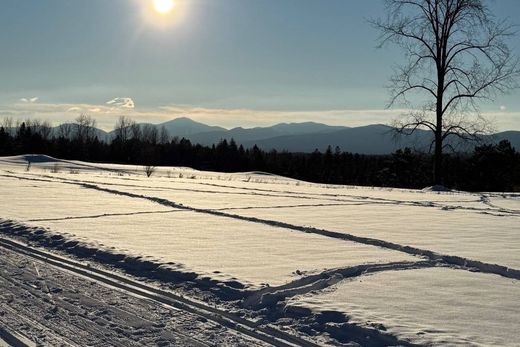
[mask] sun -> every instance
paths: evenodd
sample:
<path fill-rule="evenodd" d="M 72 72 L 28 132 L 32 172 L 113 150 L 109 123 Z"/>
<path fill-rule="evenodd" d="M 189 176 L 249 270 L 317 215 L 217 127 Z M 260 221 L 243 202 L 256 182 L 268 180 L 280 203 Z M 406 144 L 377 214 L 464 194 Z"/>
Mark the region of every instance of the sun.
<path fill-rule="evenodd" d="M 173 10 L 175 6 L 175 2 L 172 0 L 153 0 L 154 10 L 160 14 L 167 14 L 171 12 Z"/>
<path fill-rule="evenodd" d="M 185 20 L 187 14 L 188 0 L 131 0 L 135 3 L 136 8 L 140 10 L 143 22 L 143 27 L 147 27 L 162 30 L 169 30 L 173 28 L 178 28 Z"/>

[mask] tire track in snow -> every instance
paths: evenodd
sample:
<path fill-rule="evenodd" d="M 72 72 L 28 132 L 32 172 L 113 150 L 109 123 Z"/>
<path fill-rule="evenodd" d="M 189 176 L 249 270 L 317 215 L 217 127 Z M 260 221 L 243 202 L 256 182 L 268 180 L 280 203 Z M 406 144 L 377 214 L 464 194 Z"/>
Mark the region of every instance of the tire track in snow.
<path fill-rule="evenodd" d="M 314 234 L 336 239 L 360 243 L 406 253 L 414 256 L 425 257 L 432 261 L 441 262 L 464 269 L 473 271 L 477 270 L 484 273 L 496 274 L 500 276 L 520 280 L 520 270 L 496 264 L 487 263 L 458 256 L 441 254 L 430 250 L 409 246 L 399 244 L 379 239 L 357 236 L 352 234 L 296 225 L 278 221 L 238 215 L 216 210 L 197 208 L 184 205 L 166 199 L 150 196 L 138 194 L 101 187 L 95 184 L 77 182 L 61 179 L 61 182 L 116 195 L 146 200 L 170 207 L 198 213 L 212 215 L 282 228 L 305 233 Z M 57 181 L 46 179 L 29 178 L 11 175 L 6 176 L 26 180 L 33 180 L 49 182 L 55 182 Z"/>

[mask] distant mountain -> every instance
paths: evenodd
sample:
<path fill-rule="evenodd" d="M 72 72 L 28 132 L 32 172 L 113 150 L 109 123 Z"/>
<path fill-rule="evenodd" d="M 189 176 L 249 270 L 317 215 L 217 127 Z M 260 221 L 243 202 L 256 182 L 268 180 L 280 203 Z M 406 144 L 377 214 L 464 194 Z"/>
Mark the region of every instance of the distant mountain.
<path fill-rule="evenodd" d="M 498 142 L 502 140 L 506 140 L 510 141 L 513 146 L 514 147 L 515 147 L 517 151 L 520 151 L 520 131 L 504 131 L 506 132 L 502 132 L 491 135 L 491 141 L 494 142 Z"/>
<path fill-rule="evenodd" d="M 311 122 L 304 123 L 283 123 L 268 127 L 259 127 L 247 129 L 241 127 L 232 129 L 200 133 L 187 136 L 193 143 L 199 143 L 203 145 L 213 145 L 224 139 L 229 140 L 233 138 L 237 143 L 249 148 L 255 145 L 264 150 L 285 150 L 293 152 L 311 152 L 317 149 L 323 152 L 330 145 L 333 149 L 338 145 L 342 151 L 367 154 L 386 154 L 391 153 L 401 148 L 407 147 L 417 150 L 428 151 L 433 139 L 431 131 L 417 130 L 412 136 L 396 136 L 389 126 L 379 124 L 352 128 L 337 126 L 332 126 Z M 484 137 L 484 141 L 490 143 L 496 143 L 504 139 L 509 140 L 515 148 L 520 149 L 520 131 L 508 131 Z M 459 150 L 473 150 L 473 144 L 460 144 L 456 138 L 451 138 L 451 144 Z"/>
<path fill-rule="evenodd" d="M 211 126 L 198 122 L 197 122 L 185 117 L 181 117 L 164 123 L 158 124 L 157 127 L 160 128 L 164 126 L 169 133 L 173 137 L 188 137 L 197 134 L 202 133 L 213 132 L 226 131 L 226 129 L 221 127 L 215 126 Z"/>
<path fill-rule="evenodd" d="M 322 134 L 329 133 L 340 130 L 347 129 L 346 127 L 336 126 L 330 126 L 318 123 L 310 122 L 306 122 L 302 123 L 281 123 L 273 126 L 267 127 L 244 128 L 240 127 L 234 128 L 230 130 L 218 131 L 196 134 L 189 137 L 192 142 L 208 145 L 216 143 L 223 139 L 233 139 L 238 143 L 247 143 L 283 136 L 305 135 L 312 134 Z"/>
<path fill-rule="evenodd" d="M 189 118 L 185 117 L 181 117 L 163 123 L 157 124 L 143 123 L 139 123 L 140 127 L 152 125 L 156 127 L 158 131 L 163 127 L 167 130 L 169 135 L 173 138 L 174 137 L 183 138 L 189 138 L 194 135 L 201 133 L 216 132 L 224 132 L 228 130 L 221 127 L 215 126 L 211 126 L 198 122 L 194 121 Z M 109 134 L 111 138 L 115 138 L 115 131 L 111 131 Z"/>
<path fill-rule="evenodd" d="M 274 149 L 281 150 L 286 150 L 292 152 L 311 152 L 317 149 L 323 152 L 329 145 L 334 149 L 337 145 L 341 150 L 354 153 L 373 154 L 387 154 L 405 146 L 417 149 L 424 149 L 431 137 L 429 133 L 425 131 L 419 131 L 411 137 L 401 137 L 395 138 L 392 132 L 392 128 L 384 125 L 371 125 L 367 126 L 352 128 L 347 128 L 332 132 L 282 136 L 256 141 L 247 141 L 243 143 L 244 146 L 250 147 L 256 144 L 259 148 L 266 150 Z"/>
<path fill-rule="evenodd" d="M 394 136 L 391 127 L 379 124 L 352 128 L 337 126 L 331 126 L 314 122 L 292 123 L 282 123 L 267 127 L 244 128 L 239 127 L 228 130 L 217 126 L 211 126 L 184 117 L 154 125 L 159 129 L 164 126 L 172 137 L 187 138 L 193 143 L 210 146 L 219 142 L 223 139 L 234 140 L 248 149 L 255 145 L 264 150 L 276 149 L 280 151 L 285 150 L 292 152 L 311 152 L 317 149 L 324 152 L 330 144 L 333 150 L 338 146 L 343 151 L 364 154 L 389 154 L 400 148 L 408 147 L 413 149 L 428 151 L 433 138 L 431 131 L 418 130 L 411 136 Z M 484 141 L 488 143 L 496 143 L 505 139 L 509 140 L 516 149 L 520 151 L 520 131 L 507 131 L 484 137 Z M 100 140 L 109 141 L 113 138 L 113 132 L 108 133 L 96 128 L 96 134 Z M 458 150 L 473 150 L 473 145 L 461 145 L 454 141 L 451 145 L 458 145 Z M 51 136 L 60 136 L 59 126 L 51 130 Z M 73 124 L 69 124 L 70 128 L 75 129 Z M 69 134 L 74 136 L 74 130 Z"/>
<path fill-rule="evenodd" d="M 383 125 L 370 125 L 366 126 L 346 129 L 330 133 L 322 134 L 313 134 L 289 136 L 283 136 L 255 141 L 247 141 L 242 144 L 246 147 L 250 147 L 256 144 L 260 148 L 266 150 L 276 149 L 279 150 L 286 150 L 292 152 L 311 152 L 317 149 L 323 152 L 330 145 L 334 151 L 335 146 L 339 146 L 341 150 L 353 153 L 372 154 L 388 154 L 405 147 L 421 151 L 429 151 L 433 140 L 433 135 L 430 131 L 418 130 L 412 135 L 408 136 L 402 135 L 396 135 L 391 127 Z M 507 131 L 483 137 L 483 143 L 497 143 L 502 140 L 506 140 L 510 141 L 513 147 L 520 151 L 520 131 Z M 475 145 L 471 143 L 462 143 L 455 137 L 451 137 L 448 141 L 454 148 L 460 151 L 472 151 Z"/>

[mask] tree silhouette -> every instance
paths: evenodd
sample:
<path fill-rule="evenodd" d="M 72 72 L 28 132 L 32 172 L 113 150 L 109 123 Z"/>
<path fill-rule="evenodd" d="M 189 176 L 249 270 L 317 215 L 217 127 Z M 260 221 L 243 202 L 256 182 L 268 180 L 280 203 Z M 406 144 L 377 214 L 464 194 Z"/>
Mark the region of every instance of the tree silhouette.
<path fill-rule="evenodd" d="M 135 122 L 130 119 L 129 117 L 125 116 L 120 116 L 116 122 L 115 126 L 114 127 L 114 131 L 115 137 L 119 139 L 122 143 L 126 143 L 131 137 L 132 133 L 132 127 Z"/>
<path fill-rule="evenodd" d="M 80 143 L 87 143 L 94 140 L 96 136 L 96 127 L 97 123 L 95 119 L 90 116 L 86 114 L 82 114 L 76 118 L 74 123 L 75 129 L 75 139 Z"/>
<path fill-rule="evenodd" d="M 497 95 L 518 87 L 517 78 L 520 74 L 519 61 L 511 52 L 507 42 L 515 33 L 512 26 L 503 21 L 497 22 L 483 0 L 386 0 L 386 18 L 371 22 L 381 33 L 381 45 L 390 42 L 399 45 L 405 52 L 407 63 L 397 69 L 390 86 L 392 97 L 389 107 L 400 101 L 414 110 L 395 121 L 394 125 L 398 133 L 408 135 L 413 133 L 418 129 L 428 129 L 433 132 L 434 160 L 434 184 L 442 184 L 443 150 L 451 144 L 446 139 L 451 136 L 465 140 L 478 139 L 482 134 L 490 131 L 489 123 L 480 115 L 478 103 L 484 99 L 492 99 Z M 407 97 L 413 93 L 413 101 Z"/>

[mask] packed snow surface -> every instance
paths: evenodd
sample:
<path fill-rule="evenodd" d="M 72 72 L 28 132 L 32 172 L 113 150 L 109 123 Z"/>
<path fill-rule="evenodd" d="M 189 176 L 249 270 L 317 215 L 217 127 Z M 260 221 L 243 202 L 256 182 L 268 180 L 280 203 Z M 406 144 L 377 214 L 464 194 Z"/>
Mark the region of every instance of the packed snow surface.
<path fill-rule="evenodd" d="M 498 276 L 443 268 L 424 269 L 383 272 L 343 281 L 335 287 L 321 293 L 297 297 L 290 300 L 289 305 L 309 308 L 315 311 L 342 311 L 351 321 L 361 325 L 383 325 L 388 332 L 416 344 L 443 346 L 518 346 L 518 337 L 520 306 L 520 281 L 505 279 Z"/>
<path fill-rule="evenodd" d="M 227 189 L 184 183 L 157 182 L 152 179 L 144 180 L 143 188 L 139 188 L 139 184 L 116 175 L 71 174 L 66 171 L 55 173 L 45 172 L 41 175 L 35 175 L 34 170 L 1 177 L 0 194 L 10 197 L 10 203 L 3 208 L 2 217 L 27 222 L 35 226 L 43 227 L 79 240 L 95 243 L 101 247 L 112 248 L 130 254 L 153 258 L 161 263 L 170 263 L 180 269 L 223 280 L 237 280 L 243 284 L 255 287 L 263 285 L 281 285 L 299 277 L 296 273 L 315 273 L 331 268 L 346 267 L 369 263 L 381 263 L 401 261 L 416 261 L 421 259 L 403 253 L 348 241 L 341 241 L 310 234 L 298 233 L 283 228 L 172 208 L 146 200 L 110 193 L 76 185 L 77 182 L 102 182 L 99 187 L 163 198 L 200 207 L 214 208 L 219 205 L 228 206 L 273 206 L 298 204 L 300 199 L 287 197 L 265 196 L 260 196 L 263 200 L 257 202 L 257 196 L 242 192 L 229 196 Z M 167 190 L 176 187 L 181 190 Z"/>
<path fill-rule="evenodd" d="M 72 185 L 65 185 L 61 183 L 21 180 L 17 178 L 5 177 L 0 177 L 0 196 L 9 198 L 3 201 L 1 217 L 23 221 L 36 221 L 44 219 L 65 219 L 71 217 L 88 217 L 93 218 L 107 214 L 125 214 L 159 212 L 169 211 L 169 208 L 148 202 L 129 199 L 119 199 L 110 195 Z"/>
<path fill-rule="evenodd" d="M 0 158 L 0 219 L 4 220 L 4 233 L 17 225 L 28 230 L 41 228 L 98 248 L 154 261 L 180 272 L 193 273 L 221 284 L 240 283 L 253 295 L 243 300 L 256 308 L 265 305 L 309 308 L 316 312 L 335 311 L 343 313 L 351 319 L 342 323 L 379 330 L 375 337 L 390 334 L 404 340 L 431 345 L 512 345 L 519 340 L 520 218 L 520 193 L 472 193 L 434 189 L 414 190 L 313 184 L 256 172 L 227 174 L 172 167 L 158 167 L 152 176 L 147 178 L 142 167 L 127 165 L 97 164 L 63 160 L 37 155 Z"/>
<path fill-rule="evenodd" d="M 481 261 L 520 269 L 520 203 L 516 203 L 518 210 L 502 215 L 490 214 L 487 210 L 483 212 L 465 208 L 449 207 L 411 206 L 399 203 L 384 203 L 376 201 L 366 201 L 352 206 L 305 207 L 247 210 L 234 210 L 237 214 L 281 221 L 288 223 L 304 225 L 374 238 L 434 251 L 442 254 L 455 255 Z M 455 206 L 450 203 L 443 203 L 443 206 Z M 399 198 L 398 191 L 393 198 Z"/>
<path fill-rule="evenodd" d="M 153 214 L 124 217 L 114 216 L 92 220 L 87 225 L 83 219 L 38 222 L 38 225 L 48 227 L 54 231 L 71 233 L 76 236 L 127 251 L 132 254 L 150 255 L 164 263 L 172 262 L 190 271 L 221 279 L 236 279 L 245 284 L 259 285 L 263 284 L 276 285 L 284 284 L 295 277 L 294 272 L 320 272 L 328 268 L 346 267 L 360 264 L 420 260 L 402 253 L 350 242 L 340 242 L 319 236 L 293 232 L 280 228 L 254 224 L 222 217 L 203 215 L 199 213 L 184 211 L 179 211 L 166 214 Z"/>
<path fill-rule="evenodd" d="M 236 333 L 231 329 L 188 312 L 170 307 L 154 301 L 136 296 L 83 278 L 20 254 L 0 247 L 0 346 L 120 346 L 129 347 L 152 346 L 192 346 L 197 347 L 208 346 L 206 342 L 220 346 L 270 346 Z M 2 334 L 6 330 L 24 338 L 21 343 L 3 343 Z"/>

